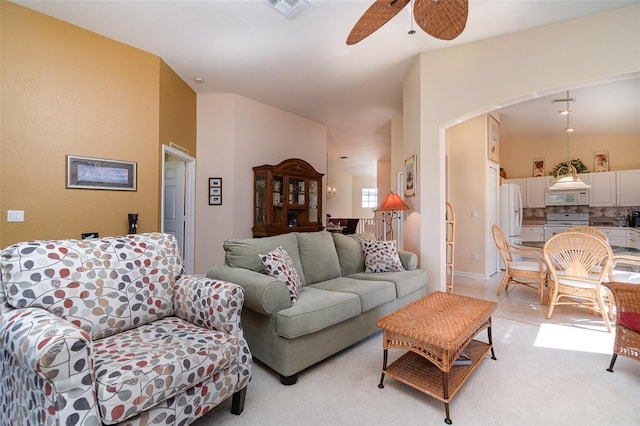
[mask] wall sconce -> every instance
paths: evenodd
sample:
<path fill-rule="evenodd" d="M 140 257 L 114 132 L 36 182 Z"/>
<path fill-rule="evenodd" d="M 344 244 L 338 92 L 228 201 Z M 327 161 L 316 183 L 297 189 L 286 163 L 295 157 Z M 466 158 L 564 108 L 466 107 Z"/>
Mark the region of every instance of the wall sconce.
<path fill-rule="evenodd" d="M 327 199 L 331 199 L 332 197 L 336 195 L 336 189 L 335 187 L 333 188 L 329 186 L 327 186 Z"/>

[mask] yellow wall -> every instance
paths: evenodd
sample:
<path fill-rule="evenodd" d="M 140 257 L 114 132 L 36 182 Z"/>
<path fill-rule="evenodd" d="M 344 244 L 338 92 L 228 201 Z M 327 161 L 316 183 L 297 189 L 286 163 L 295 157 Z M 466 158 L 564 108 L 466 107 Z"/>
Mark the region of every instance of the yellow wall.
<path fill-rule="evenodd" d="M 1 1 L 0 27 L 3 48 L 0 54 L 2 92 L 1 97 L 0 186 L 0 246 L 5 246 L 22 240 L 58 238 L 80 238 L 80 233 L 97 231 L 102 235 L 122 235 L 128 231 L 127 212 L 140 213 L 138 232 L 159 231 L 160 167 L 162 138 L 170 139 L 195 150 L 195 95 L 158 57 L 9 2 Z M 65 154 L 138 162 L 138 179 L 136 192 L 95 190 L 65 189 Z M 25 211 L 25 222 L 7 223 L 7 209 Z"/>
<path fill-rule="evenodd" d="M 501 138 L 500 164 L 507 172 L 509 178 L 533 177 L 533 158 L 545 158 L 545 174 L 550 173 L 558 163 L 567 161 L 567 151 L 566 138 L 561 136 L 556 138 L 540 139 L 532 139 L 520 138 L 516 140 Z M 609 154 L 609 170 L 624 170 L 640 168 L 640 141 L 637 135 L 617 135 L 613 134 L 608 136 L 596 136 L 590 137 L 572 136 L 570 140 L 570 158 L 580 158 L 591 173 L 595 171 L 594 156 L 595 151 L 608 150 Z"/>

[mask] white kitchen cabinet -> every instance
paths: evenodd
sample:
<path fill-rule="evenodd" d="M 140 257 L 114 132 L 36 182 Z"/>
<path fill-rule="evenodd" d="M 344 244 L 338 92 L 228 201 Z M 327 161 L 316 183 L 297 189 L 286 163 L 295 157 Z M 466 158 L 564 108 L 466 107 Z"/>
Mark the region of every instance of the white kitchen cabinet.
<path fill-rule="evenodd" d="M 637 249 L 640 249 L 640 230 L 636 229 L 629 229 L 628 232 L 628 241 L 627 246 L 630 247 Z"/>
<path fill-rule="evenodd" d="M 593 207 L 603 207 L 616 206 L 616 172 L 587 173 L 585 180 L 591 187 L 589 194 L 589 205 Z M 583 173 L 580 178 L 585 176 Z"/>
<path fill-rule="evenodd" d="M 526 178 L 517 178 L 515 179 L 507 179 L 503 182 L 505 183 L 509 183 L 516 184 L 520 187 L 523 206 L 523 208 L 529 207 L 527 206 L 526 191 Z"/>
<path fill-rule="evenodd" d="M 523 242 L 544 242 L 544 229 L 543 225 L 523 225 L 521 229 L 521 236 Z"/>
<path fill-rule="evenodd" d="M 617 191 L 616 190 L 617 200 L 617 206 L 640 206 L 640 170 L 624 170 L 622 171 L 616 171 Z"/>
<path fill-rule="evenodd" d="M 526 185 L 527 203 L 527 207 L 532 208 L 545 208 L 545 191 L 547 187 L 548 177 L 533 177 L 526 179 Z"/>
<path fill-rule="evenodd" d="M 617 246 L 626 247 L 628 243 L 628 235 L 627 237 L 628 232 L 627 228 L 600 227 L 596 227 L 607 235 L 608 241 L 611 246 Z"/>

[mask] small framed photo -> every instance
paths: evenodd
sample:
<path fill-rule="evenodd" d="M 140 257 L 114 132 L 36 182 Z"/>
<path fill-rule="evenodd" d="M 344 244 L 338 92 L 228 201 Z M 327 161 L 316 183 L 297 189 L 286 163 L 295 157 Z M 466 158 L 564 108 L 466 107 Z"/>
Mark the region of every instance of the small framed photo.
<path fill-rule="evenodd" d="M 488 153 L 488 160 L 498 163 L 500 159 L 499 154 L 499 123 L 493 116 L 489 114 L 488 117 L 487 127 Z"/>
<path fill-rule="evenodd" d="M 595 172 L 605 172 L 609 171 L 609 166 L 608 153 L 607 149 L 602 151 L 596 151 L 594 154 L 594 168 Z"/>
<path fill-rule="evenodd" d="M 540 177 L 545 175 L 544 164 L 544 160 L 543 158 L 533 159 L 533 177 Z"/>
<path fill-rule="evenodd" d="M 405 160 L 405 186 L 404 193 L 405 197 L 414 196 L 416 195 L 417 169 L 416 166 L 416 155 L 413 155 Z"/>
<path fill-rule="evenodd" d="M 222 177 L 210 177 L 208 180 L 209 186 L 208 184 L 208 189 L 209 205 L 222 205 Z"/>

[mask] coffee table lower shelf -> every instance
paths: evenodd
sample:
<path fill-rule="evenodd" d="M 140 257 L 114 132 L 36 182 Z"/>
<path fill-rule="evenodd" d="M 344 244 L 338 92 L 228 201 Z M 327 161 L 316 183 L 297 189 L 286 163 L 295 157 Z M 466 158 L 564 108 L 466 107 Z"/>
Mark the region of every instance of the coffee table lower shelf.
<path fill-rule="evenodd" d="M 468 365 L 453 366 L 447 374 L 439 369 L 429 361 L 416 353 L 409 351 L 396 360 L 383 371 L 383 375 L 389 376 L 447 404 L 448 404 L 468 378 L 491 349 L 493 345 L 475 340 L 471 340 L 464 351 L 471 358 L 472 364 Z M 447 380 L 448 397 L 445 397 L 444 385 Z"/>

